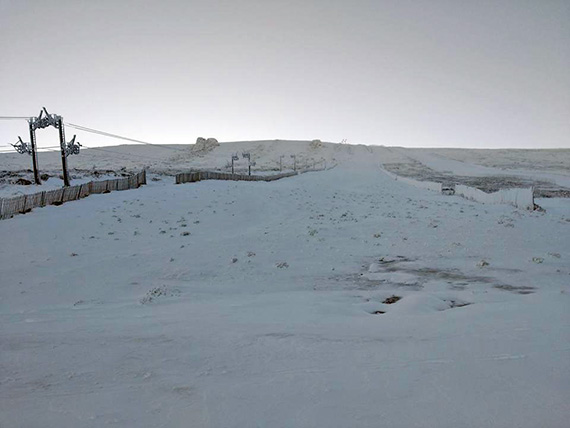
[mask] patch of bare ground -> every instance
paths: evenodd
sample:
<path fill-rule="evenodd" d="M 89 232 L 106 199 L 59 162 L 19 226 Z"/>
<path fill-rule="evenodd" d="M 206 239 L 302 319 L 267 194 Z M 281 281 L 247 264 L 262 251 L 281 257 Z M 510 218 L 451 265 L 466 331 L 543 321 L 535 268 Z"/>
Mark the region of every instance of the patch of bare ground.
<path fill-rule="evenodd" d="M 449 300 L 450 308 L 455 308 L 464 307 L 469 305 L 472 303 L 466 302 L 462 302 L 454 300 Z"/>
<path fill-rule="evenodd" d="M 373 264 L 366 263 L 361 266 L 367 271 L 353 274 L 328 277 L 326 288 L 315 285 L 315 289 L 333 288 L 331 280 L 336 282 L 341 288 L 349 288 L 361 290 L 368 290 L 384 288 L 396 288 L 404 290 L 417 291 L 422 290 L 425 284 L 431 281 L 445 281 L 451 290 L 464 290 L 471 285 L 482 285 L 487 284 L 493 288 L 518 294 L 532 294 L 536 288 L 529 286 L 518 286 L 502 283 L 492 276 L 474 275 L 468 275 L 456 269 L 447 270 L 428 267 L 418 267 L 417 261 L 401 256 L 372 258 Z M 383 279 L 379 279 L 369 273 L 373 266 L 373 273 L 401 273 L 406 274 L 406 281 L 397 282 L 399 277 Z M 389 304 L 397 302 L 401 297 L 394 295 L 383 302 Z M 463 305 L 459 302 L 452 302 L 452 307 L 459 307 Z M 496 269 L 502 271 L 519 272 L 515 269 Z"/>
<path fill-rule="evenodd" d="M 385 304 L 393 304 L 397 302 L 403 298 L 400 296 L 393 295 L 385 299 L 382 303 Z"/>
<path fill-rule="evenodd" d="M 448 172 L 444 172 L 436 171 L 414 160 L 407 163 L 389 163 L 382 166 L 387 170 L 398 175 L 422 181 L 433 181 L 443 183 L 444 187 L 454 188 L 455 185 L 459 184 L 477 188 L 488 193 L 492 193 L 502 189 L 513 188 L 523 188 L 534 187 L 534 196 L 538 198 L 563 197 L 570 197 L 570 189 L 555 184 L 544 180 L 539 180 L 516 176 L 489 176 L 479 177 L 455 175 Z"/>
<path fill-rule="evenodd" d="M 494 285 L 494 288 L 501 290 L 512 292 L 518 294 L 532 294 L 534 291 L 534 287 L 526 286 L 514 286 L 506 284 L 496 284 L 498 285 Z"/>

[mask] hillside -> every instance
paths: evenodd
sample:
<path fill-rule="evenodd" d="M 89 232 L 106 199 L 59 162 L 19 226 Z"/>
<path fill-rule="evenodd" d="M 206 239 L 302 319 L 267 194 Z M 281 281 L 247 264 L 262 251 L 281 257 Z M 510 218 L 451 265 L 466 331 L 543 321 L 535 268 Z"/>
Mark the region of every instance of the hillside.
<path fill-rule="evenodd" d="M 174 185 L 171 177 L 157 175 L 140 189 L 93 196 L 77 202 L 37 209 L 0 223 L 0 263 L 1 368 L 0 426 L 15 426 L 96 427 L 110 425 L 146 427 L 167 426 L 218 427 L 272 426 L 509 427 L 566 426 L 570 377 L 569 243 L 570 199 L 541 199 L 545 212 L 519 210 L 505 205 L 484 205 L 415 188 L 391 179 L 377 167 L 384 155 L 397 164 L 402 152 L 381 148 L 327 146 L 327 161 L 337 160 L 338 166 L 328 171 L 312 172 L 270 183 L 214 181 Z M 242 148 L 261 153 L 259 165 L 275 167 L 276 142 L 222 145 L 223 157 L 210 154 L 162 166 L 166 170 L 194 166 L 222 167 L 229 153 Z M 309 143 L 296 143 L 305 157 L 311 154 Z"/>
<path fill-rule="evenodd" d="M 337 164 L 354 163 L 360 155 L 398 174 L 421 179 L 433 179 L 468 184 L 489 191 L 507 187 L 527 187 L 533 185 L 544 193 L 537 196 L 570 196 L 570 174 L 570 150 L 510 150 L 414 149 L 395 147 L 356 145 L 302 141 L 271 140 L 267 141 L 235 142 L 222 143 L 208 150 L 197 150 L 196 145 L 125 145 L 83 149 L 78 156 L 69 156 L 68 161 L 71 174 L 79 182 L 106 175 L 114 175 L 147 168 L 151 173 L 168 174 L 196 169 L 231 171 L 231 154 L 237 154 L 240 158 L 235 163 L 235 172 L 247 172 L 248 163 L 241 155 L 247 151 L 256 165 L 252 167 L 254 173 L 261 174 L 284 170 L 292 170 L 295 164 L 300 169 L 329 167 Z M 35 187 L 11 186 L 19 177 L 32 181 L 30 156 L 14 154 L 0 154 L 0 196 L 8 196 L 37 191 Z M 39 170 L 50 177 L 45 186 L 51 188 L 60 186 L 61 163 L 59 151 L 45 151 L 38 154 Z"/>

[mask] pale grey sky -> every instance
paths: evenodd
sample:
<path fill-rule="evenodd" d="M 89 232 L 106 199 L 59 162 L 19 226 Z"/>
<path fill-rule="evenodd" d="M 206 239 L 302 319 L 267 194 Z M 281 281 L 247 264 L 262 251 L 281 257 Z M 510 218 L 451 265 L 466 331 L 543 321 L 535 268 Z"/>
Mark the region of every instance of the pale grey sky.
<path fill-rule="evenodd" d="M 36 115 L 42 106 L 63 116 L 66 121 L 156 143 L 193 143 L 198 136 L 217 138 L 221 141 L 268 139 L 318 139 L 356 143 L 413 146 L 570 148 L 570 0 L 539 0 L 414 0 L 197 1 L 57 0 L 48 1 L 0 0 L 0 115 Z M 0 146 L 15 141 L 18 134 L 27 137 L 26 123 L 0 121 Z M 91 145 L 117 144 L 117 141 L 78 132 L 79 140 Z M 38 134 L 40 147 L 55 143 L 55 133 Z"/>

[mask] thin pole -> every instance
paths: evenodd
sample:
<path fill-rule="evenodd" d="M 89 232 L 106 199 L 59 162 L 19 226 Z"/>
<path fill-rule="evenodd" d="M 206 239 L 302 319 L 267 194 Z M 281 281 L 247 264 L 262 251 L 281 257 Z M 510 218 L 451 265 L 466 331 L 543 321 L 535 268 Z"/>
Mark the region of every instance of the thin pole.
<path fill-rule="evenodd" d="M 70 186 L 67 168 L 67 159 L 65 151 L 65 136 L 63 120 L 61 115 L 58 120 L 59 137 L 60 139 L 61 155 L 63 175 L 64 185 L 66 187 Z"/>
<path fill-rule="evenodd" d="M 30 141 L 32 152 L 32 160 L 33 166 L 34 178 L 36 185 L 41 185 L 41 181 L 38 168 L 37 156 L 36 143 L 35 131 L 33 127 L 33 119 L 30 119 L 29 122 Z"/>

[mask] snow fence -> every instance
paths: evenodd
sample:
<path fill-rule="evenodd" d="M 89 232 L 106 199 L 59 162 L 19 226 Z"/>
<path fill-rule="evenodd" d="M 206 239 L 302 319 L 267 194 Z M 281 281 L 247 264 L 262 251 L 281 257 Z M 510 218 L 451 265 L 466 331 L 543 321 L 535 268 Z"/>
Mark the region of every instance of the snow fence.
<path fill-rule="evenodd" d="M 12 198 L 0 198 L 0 219 L 5 219 L 10 218 L 17 214 L 27 213 L 34 208 L 50 205 L 60 205 L 67 202 L 83 198 L 93 194 L 108 193 L 112 191 L 133 189 L 137 188 L 146 183 L 146 170 L 125 178 L 112 179 L 101 181 L 95 181 L 74 186 L 70 186 L 48 191 L 44 191 L 33 194 L 20 196 Z"/>
<path fill-rule="evenodd" d="M 486 204 L 508 204 L 519 208 L 533 210 L 534 206 L 533 188 L 522 188 L 502 189 L 493 193 L 486 193 L 478 189 L 463 185 L 455 185 L 455 194 L 463 197 L 467 199 Z"/>
<path fill-rule="evenodd" d="M 395 180 L 411 185 L 418 188 L 433 191 L 440 193 L 442 192 L 442 183 L 431 182 L 427 181 L 420 181 L 405 177 L 399 176 L 386 170 L 383 168 L 381 168 L 383 172 Z"/>
<path fill-rule="evenodd" d="M 194 172 L 180 173 L 176 175 L 176 184 L 195 182 L 205 180 L 222 180 L 245 181 L 265 181 L 267 182 L 276 180 L 287 177 L 298 175 L 298 172 L 289 172 L 280 174 L 264 176 L 224 173 L 205 171 L 196 171 Z"/>
<path fill-rule="evenodd" d="M 528 188 L 520 188 L 502 189 L 493 193 L 487 193 L 472 187 L 457 184 L 455 185 L 454 194 L 476 202 L 487 204 L 508 204 L 519 208 L 533 210 L 535 205 L 534 202 L 534 190 L 532 187 Z M 427 181 L 419 181 L 405 177 L 399 176 L 386 170 L 381 167 L 382 171 L 395 180 L 403 182 L 416 187 L 442 193 L 442 183 L 431 182 Z"/>

